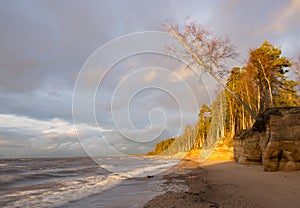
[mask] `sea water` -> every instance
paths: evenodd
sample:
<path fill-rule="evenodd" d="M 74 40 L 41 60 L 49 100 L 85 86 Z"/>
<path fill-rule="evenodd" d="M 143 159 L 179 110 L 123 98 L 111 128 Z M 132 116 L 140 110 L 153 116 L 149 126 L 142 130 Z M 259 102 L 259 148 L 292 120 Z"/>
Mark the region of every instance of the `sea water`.
<path fill-rule="evenodd" d="M 142 207 L 142 201 L 141 200 L 144 196 L 144 201 L 155 195 L 158 190 L 154 190 L 157 185 L 158 181 L 145 179 L 145 176 L 154 175 L 160 173 L 176 164 L 176 160 L 141 157 L 113 157 L 93 158 L 84 157 L 82 158 L 35 158 L 27 159 L 0 159 L 0 207 L 80 207 L 84 206 L 91 207 Z"/>

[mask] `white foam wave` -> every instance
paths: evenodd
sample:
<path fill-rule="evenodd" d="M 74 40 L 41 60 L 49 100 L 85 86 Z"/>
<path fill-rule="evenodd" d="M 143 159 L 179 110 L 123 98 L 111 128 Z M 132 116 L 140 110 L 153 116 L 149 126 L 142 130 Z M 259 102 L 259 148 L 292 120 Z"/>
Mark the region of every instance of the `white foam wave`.
<path fill-rule="evenodd" d="M 170 163 L 166 163 L 150 166 L 145 167 L 137 169 L 136 169 L 126 172 L 122 173 L 123 176 L 130 177 L 141 177 L 147 175 L 154 175 L 159 173 L 162 172 L 162 168 L 164 171 L 164 169 L 166 170 L 177 164 L 177 162 L 168 162 Z"/>
<path fill-rule="evenodd" d="M 110 188 L 114 186 L 124 179 L 124 176 L 116 175 L 110 175 L 108 176 L 91 176 L 84 178 L 78 178 L 77 180 L 63 181 L 59 181 L 56 187 L 51 187 L 48 189 L 43 188 L 41 189 L 31 190 L 19 191 L 13 194 L 3 195 L 5 196 L 0 196 L 0 201 L 9 198 L 16 198 L 20 199 L 6 206 L 7 207 L 40 207 L 59 206 L 70 201 L 79 199 L 95 193 L 97 193 Z"/>
<path fill-rule="evenodd" d="M 169 161 L 164 160 L 160 161 L 152 161 L 152 164 L 148 164 L 148 166 L 141 166 L 135 169 L 130 169 L 121 173 L 113 173 L 109 175 L 98 175 L 94 176 L 82 177 L 71 178 L 68 180 L 59 180 L 52 184 L 45 184 L 45 186 L 33 190 L 29 190 L 19 191 L 12 194 L 0 196 L 0 201 L 4 200 L 15 201 L 5 206 L 10 208 L 19 207 L 45 207 L 60 206 L 70 201 L 79 200 L 90 195 L 104 191 L 115 186 L 124 180 L 128 178 L 145 176 L 146 175 L 154 175 L 161 172 L 162 169 L 166 169 L 171 167 L 177 163 L 177 161 Z"/>

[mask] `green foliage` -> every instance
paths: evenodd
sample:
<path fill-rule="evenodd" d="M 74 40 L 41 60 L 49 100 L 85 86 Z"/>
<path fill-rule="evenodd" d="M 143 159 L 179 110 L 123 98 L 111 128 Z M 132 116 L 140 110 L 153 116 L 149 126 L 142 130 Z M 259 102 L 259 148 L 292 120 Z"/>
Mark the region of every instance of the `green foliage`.
<path fill-rule="evenodd" d="M 274 96 L 277 96 L 277 100 L 282 98 L 280 98 L 283 89 L 287 94 L 293 88 L 291 83 L 288 81 L 286 76 L 287 70 L 284 69 L 291 66 L 291 62 L 289 61 L 287 57 L 281 56 L 281 50 L 272 45 L 268 41 L 264 41 L 260 47 L 256 49 L 250 51 L 248 65 L 247 63 L 245 74 L 252 78 L 252 86 L 257 87 L 258 91 L 256 96 L 259 98 L 258 103 L 258 112 L 260 113 L 264 112 L 268 108 L 274 106 Z"/>
<path fill-rule="evenodd" d="M 282 84 L 280 85 L 278 85 L 277 89 L 273 91 L 273 100 L 274 106 L 296 106 L 300 103 L 298 103 L 298 99 L 297 90 L 295 90 L 295 89 L 298 84 L 299 83 L 293 80 L 286 80 L 286 77 L 283 77 L 282 80 Z"/>
<path fill-rule="evenodd" d="M 194 144 L 194 148 L 201 149 L 207 137 L 209 131 L 211 120 L 211 112 L 210 108 L 206 105 L 205 104 L 201 106 L 198 116 L 198 120 L 197 125 L 196 124 L 197 130 L 196 139 Z"/>
<path fill-rule="evenodd" d="M 254 50 L 250 50 L 247 65 L 240 69 L 236 67 L 232 69 L 231 74 L 227 81 L 227 86 L 243 100 L 250 107 L 253 112 L 259 113 L 264 112 L 268 107 L 291 106 L 296 106 L 298 102 L 297 92 L 295 89 L 298 83 L 293 80 L 288 80 L 286 73 L 289 71 L 284 68 L 292 66 L 288 58 L 281 55 L 281 50 L 268 42 L 264 41 L 261 46 Z M 226 124 L 226 135 L 232 139 L 235 133 L 252 126 L 253 120 L 248 112 L 227 92 L 226 101 L 227 101 Z"/>
<path fill-rule="evenodd" d="M 254 123 L 254 119 L 247 108 L 245 110 L 245 105 L 241 105 L 241 102 L 234 97 L 232 93 L 236 95 L 249 107 L 251 111 L 257 114 L 261 113 L 270 107 L 289 106 L 294 106 L 299 105 L 299 97 L 296 88 L 299 83 L 293 80 L 288 80 L 286 68 L 292 66 L 288 58 L 281 55 L 281 50 L 272 45 L 268 41 L 264 41 L 260 47 L 250 50 L 247 64 L 243 68 L 235 67 L 233 68 L 226 84 L 227 91 L 220 93 L 210 107 L 206 105 L 202 105 L 199 111 L 197 124 L 195 126 L 187 125 L 182 135 L 177 138 L 172 138 L 161 142 L 157 144 L 154 151 L 148 154 L 158 154 L 166 151 L 171 154 L 175 154 L 178 152 L 186 152 L 194 148 L 200 149 L 210 145 L 218 138 L 222 138 L 222 141 L 232 146 L 232 139 L 235 134 L 241 130 L 251 127 Z"/>
<path fill-rule="evenodd" d="M 154 155 L 162 153 L 167 150 L 168 150 L 169 147 L 175 142 L 175 138 L 171 138 L 164 140 L 156 144 L 155 149 L 154 151 L 148 153 L 148 155 Z"/>

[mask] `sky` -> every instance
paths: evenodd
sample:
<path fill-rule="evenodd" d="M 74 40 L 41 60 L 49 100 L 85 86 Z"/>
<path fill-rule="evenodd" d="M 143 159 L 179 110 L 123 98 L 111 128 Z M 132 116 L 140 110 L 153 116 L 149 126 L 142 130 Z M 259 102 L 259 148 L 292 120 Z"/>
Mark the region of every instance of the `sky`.
<path fill-rule="evenodd" d="M 300 0 L 267 0 L 263 1 L 217 0 L 208 1 L 200 0 L 183 1 L 177 0 L 155 0 L 151 1 L 141 0 L 84 1 L 68 0 L 22 1 L 0 0 L 0 157 L 38 157 L 96 155 L 106 155 L 118 153 L 144 153 L 151 150 L 158 140 L 180 134 L 184 125 L 196 122 L 198 108 L 201 104 L 210 102 L 211 94 L 209 79 L 200 82 L 195 73 L 184 68 L 184 64 L 173 58 L 159 53 L 150 53 L 136 54 L 113 62 L 118 56 L 137 49 L 144 50 L 153 49 L 163 51 L 162 46 L 170 40 L 163 34 L 153 35 L 142 31 L 161 31 L 161 24 L 172 21 L 181 25 L 187 17 L 208 29 L 223 37 L 229 37 L 239 53 L 240 65 L 246 60 L 249 49 L 258 47 L 264 39 L 281 48 L 284 55 L 293 58 L 300 54 Z"/>

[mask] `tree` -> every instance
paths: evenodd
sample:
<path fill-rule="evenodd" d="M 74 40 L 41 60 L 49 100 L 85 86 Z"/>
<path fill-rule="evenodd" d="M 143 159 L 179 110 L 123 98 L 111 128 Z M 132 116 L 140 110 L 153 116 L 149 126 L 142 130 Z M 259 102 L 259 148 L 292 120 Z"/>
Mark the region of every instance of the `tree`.
<path fill-rule="evenodd" d="M 261 113 L 265 111 L 268 107 L 273 107 L 274 101 L 274 97 L 280 90 L 284 90 L 288 91 L 292 88 L 292 83 L 287 81 L 284 73 L 289 72 L 283 68 L 287 67 L 291 67 L 291 63 L 287 58 L 281 55 L 281 50 L 272 45 L 268 41 L 264 41 L 261 46 L 253 50 L 250 50 L 248 63 L 246 67 L 246 75 L 253 78 L 252 84 L 257 87 L 258 91 L 257 97 L 259 98 L 258 103 L 258 112 Z"/>
<path fill-rule="evenodd" d="M 170 139 L 163 140 L 160 142 L 156 144 L 155 149 L 154 151 L 147 153 L 147 155 L 154 155 L 163 153 L 167 153 L 165 152 L 168 151 L 171 146 L 175 141 L 175 138 L 168 138 Z"/>
<path fill-rule="evenodd" d="M 265 40 L 260 47 L 250 50 L 247 65 L 241 68 L 235 67 L 231 70 L 231 74 L 227 81 L 227 87 L 235 93 L 248 104 L 252 111 L 258 114 L 265 111 L 265 109 L 269 107 L 290 106 L 297 106 L 297 92 L 295 88 L 298 83 L 293 80 L 288 80 L 286 74 L 289 71 L 284 68 L 291 65 L 287 57 L 281 56 L 281 50 Z M 254 121 L 245 109 L 234 99 L 227 92 L 226 97 L 227 108 L 226 117 L 226 135 L 232 138 L 235 133 L 243 129 L 251 127 Z"/>
<path fill-rule="evenodd" d="M 187 152 L 193 148 L 200 149 L 205 153 L 203 157 L 206 158 L 216 145 L 219 139 L 223 139 L 222 144 L 226 143 L 229 147 L 232 143 L 232 137 L 239 131 L 251 127 L 255 121 L 250 111 L 246 109 L 245 105 L 241 105 L 241 100 L 247 105 L 250 110 L 256 114 L 264 111 L 267 107 L 274 106 L 294 106 L 299 104 L 299 98 L 295 89 L 298 83 L 293 80 L 288 80 L 286 67 L 290 67 L 291 63 L 288 58 L 281 55 L 281 50 L 265 40 L 260 47 L 249 51 L 249 58 L 245 66 L 240 68 L 236 67 L 232 68 L 230 75 L 225 86 L 226 91 L 221 91 L 212 103 L 210 107 L 206 105 L 202 105 L 199 111 L 197 124 L 195 126 L 187 125 L 182 135 L 176 138 L 169 143 L 164 141 L 156 147 L 156 152 L 160 152 L 168 149 L 168 153 L 174 154 L 180 152 Z M 300 55 L 299 61 L 294 63 L 295 71 L 300 69 Z M 211 72 L 219 77 L 218 72 Z M 256 121 L 261 122 L 258 118 Z M 237 97 L 240 99 L 234 99 Z"/>
<path fill-rule="evenodd" d="M 246 76 L 245 72 L 246 68 L 235 67 L 231 70 L 231 74 L 227 81 L 227 87 L 229 88 L 246 102 L 253 111 L 257 113 L 257 96 L 256 89 L 253 85 L 253 77 Z M 232 98 L 232 96 L 228 93 L 226 93 L 226 129 L 225 127 L 226 133 L 225 132 L 227 138 L 232 139 L 235 134 L 241 130 L 252 126 L 254 121 L 250 114 L 245 110 L 244 106 L 240 105 L 240 104 L 237 100 Z"/>
<path fill-rule="evenodd" d="M 299 84 L 293 80 L 284 80 L 283 83 L 283 88 L 279 88 L 275 91 L 274 89 L 274 106 L 297 106 L 298 104 L 298 97 L 297 92 L 295 89 L 295 87 Z"/>
<path fill-rule="evenodd" d="M 201 26 L 187 20 L 184 25 L 183 31 L 180 30 L 178 25 L 174 24 L 164 24 L 163 27 L 168 33 L 178 40 L 180 44 L 184 47 L 184 51 L 181 51 L 176 48 L 169 48 L 172 52 L 178 55 L 188 59 L 189 62 L 188 67 L 195 65 L 196 66 L 208 73 L 225 89 L 236 99 L 240 102 L 251 115 L 255 119 L 257 118 L 257 114 L 251 110 L 251 108 L 236 94 L 227 87 L 225 83 L 223 83 L 222 79 L 225 75 L 229 73 L 228 69 L 226 67 L 226 63 L 228 59 L 234 59 L 237 55 L 234 47 L 229 39 L 223 39 L 213 34 L 213 32 L 206 30 Z"/>
<path fill-rule="evenodd" d="M 209 149 L 217 144 L 220 139 L 224 138 L 225 134 L 225 124 L 226 110 L 225 112 L 226 107 L 225 94 L 224 90 L 220 92 L 219 92 L 216 99 L 212 102 L 210 110 L 211 110 L 211 118 L 209 130 L 206 140 L 205 147 L 205 149 Z"/>
<path fill-rule="evenodd" d="M 211 113 L 210 109 L 206 104 L 202 105 L 198 115 L 198 121 L 196 127 L 197 131 L 196 133 L 196 137 L 195 141 L 194 148 L 199 149 L 201 149 L 207 137 L 210 127 L 211 117 Z"/>
<path fill-rule="evenodd" d="M 227 92 L 226 93 L 226 103 L 227 107 L 226 118 L 226 126 L 227 132 L 230 134 L 228 135 L 231 139 L 234 136 L 236 128 L 236 117 L 238 108 L 236 100 Z M 241 70 L 239 67 L 235 67 L 231 70 L 231 74 L 229 78 L 228 79 L 226 84 L 229 89 L 237 94 L 239 93 L 239 90 L 238 89 L 240 84 L 239 83 L 239 82 L 241 78 Z"/>

